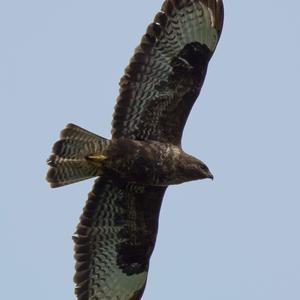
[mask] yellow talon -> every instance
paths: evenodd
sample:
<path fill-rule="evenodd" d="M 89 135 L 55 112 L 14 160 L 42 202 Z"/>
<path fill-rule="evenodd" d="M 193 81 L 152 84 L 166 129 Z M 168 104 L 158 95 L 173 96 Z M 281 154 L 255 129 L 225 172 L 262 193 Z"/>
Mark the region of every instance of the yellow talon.
<path fill-rule="evenodd" d="M 89 155 L 88 158 L 89 159 L 95 162 L 100 162 L 106 159 L 107 159 L 107 157 L 103 155 L 99 154 L 100 155 L 96 154 L 92 154 L 94 155 Z"/>

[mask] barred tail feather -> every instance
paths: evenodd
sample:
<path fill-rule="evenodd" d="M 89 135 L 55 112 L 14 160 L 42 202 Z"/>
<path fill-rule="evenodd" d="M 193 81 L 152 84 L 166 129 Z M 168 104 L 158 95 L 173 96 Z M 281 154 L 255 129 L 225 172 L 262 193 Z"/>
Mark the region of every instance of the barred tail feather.
<path fill-rule="evenodd" d="M 99 169 L 92 165 L 87 163 L 87 161 L 83 160 L 70 160 L 57 158 L 57 157 L 53 155 L 49 157 L 48 163 L 51 167 L 48 172 L 46 179 L 50 184 L 52 188 L 60 187 L 66 185 L 77 182 L 97 176 L 101 175 Z"/>
<path fill-rule="evenodd" d="M 101 170 L 99 166 L 91 161 L 88 156 L 95 154 L 100 154 L 105 153 L 105 151 L 109 145 L 110 141 L 102 137 L 88 131 L 73 124 L 68 124 L 65 129 L 63 129 L 60 135 L 60 140 L 55 143 L 52 150 L 53 154 L 49 158 L 47 162 L 50 167 L 46 178 L 52 187 L 58 187 L 73 183 L 97 176 L 101 176 Z"/>

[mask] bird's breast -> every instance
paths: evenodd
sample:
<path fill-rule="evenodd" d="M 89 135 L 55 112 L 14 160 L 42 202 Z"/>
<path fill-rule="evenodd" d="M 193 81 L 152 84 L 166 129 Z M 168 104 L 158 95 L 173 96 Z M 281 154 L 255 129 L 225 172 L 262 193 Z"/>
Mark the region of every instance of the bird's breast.
<path fill-rule="evenodd" d="M 172 184 L 178 183 L 176 179 L 180 170 L 178 167 L 178 163 L 183 157 L 182 151 L 179 147 L 169 144 L 162 143 L 154 141 L 139 141 L 124 139 L 120 139 L 113 142 L 111 147 L 108 151 L 107 155 L 108 159 L 105 163 L 105 173 L 107 176 L 133 183 L 143 185 L 166 186 Z"/>

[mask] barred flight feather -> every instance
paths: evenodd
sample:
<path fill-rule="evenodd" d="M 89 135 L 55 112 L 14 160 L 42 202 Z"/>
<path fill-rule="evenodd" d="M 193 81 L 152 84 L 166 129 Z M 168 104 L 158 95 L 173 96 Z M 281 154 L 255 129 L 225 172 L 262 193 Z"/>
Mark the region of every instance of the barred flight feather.
<path fill-rule="evenodd" d="M 111 183 L 98 179 L 95 184 L 93 190 L 89 196 L 74 237 L 75 246 L 76 272 L 74 278 L 78 300 L 100 300 L 105 299 L 138 300 L 142 295 L 146 282 L 150 257 L 154 247 L 158 225 L 158 217 L 161 203 L 166 187 L 146 187 L 124 184 Z"/>
<path fill-rule="evenodd" d="M 199 93 L 204 80 L 208 62 L 214 51 L 219 39 L 223 23 L 223 5 L 221 0 L 207 1 L 193 0 L 166 0 L 162 6 L 161 12 L 156 15 L 152 24 L 150 24 L 126 70 L 120 82 L 120 92 L 115 109 L 112 133 L 115 138 L 124 137 L 141 140 L 155 140 L 177 144 L 181 143 L 182 131 L 191 108 Z M 191 77 L 189 82 L 182 82 L 174 77 L 174 69 L 171 64 L 175 57 L 179 57 L 185 46 L 193 43 L 199 43 L 207 52 L 206 58 L 199 67 L 196 81 Z M 175 85 L 182 85 L 182 91 L 174 89 Z M 181 122 L 173 122 L 178 118 Z M 162 103 L 158 107 L 157 103 Z"/>

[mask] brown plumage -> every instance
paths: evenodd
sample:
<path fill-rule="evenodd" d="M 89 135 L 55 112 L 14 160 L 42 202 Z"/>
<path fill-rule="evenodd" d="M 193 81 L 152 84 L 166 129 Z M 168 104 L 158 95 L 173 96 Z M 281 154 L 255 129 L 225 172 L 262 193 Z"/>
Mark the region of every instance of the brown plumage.
<path fill-rule="evenodd" d="M 120 92 L 113 117 L 112 139 L 108 140 L 70 123 L 62 132 L 60 140 L 53 145 L 53 152 L 48 161 L 50 168 L 46 177 L 53 188 L 98 176 L 93 189 L 90 193 L 74 237 L 75 247 L 76 272 L 75 279 L 77 300 L 136 300 L 141 299 L 146 283 L 150 257 L 154 248 L 157 232 L 160 207 L 167 186 L 197 179 L 212 178 L 212 174 L 203 162 L 185 153 L 181 147 L 182 132 L 191 109 L 200 92 L 206 73 L 208 64 L 220 37 L 223 23 L 223 5 L 221 0 L 165 0 L 161 10 L 150 24 L 120 82 Z"/>

